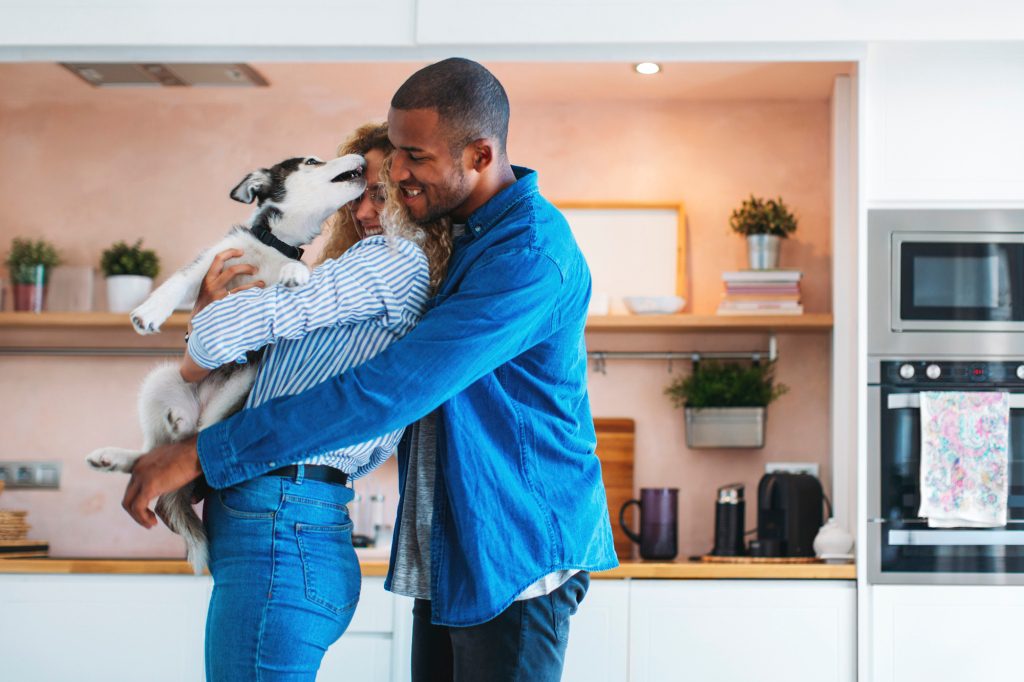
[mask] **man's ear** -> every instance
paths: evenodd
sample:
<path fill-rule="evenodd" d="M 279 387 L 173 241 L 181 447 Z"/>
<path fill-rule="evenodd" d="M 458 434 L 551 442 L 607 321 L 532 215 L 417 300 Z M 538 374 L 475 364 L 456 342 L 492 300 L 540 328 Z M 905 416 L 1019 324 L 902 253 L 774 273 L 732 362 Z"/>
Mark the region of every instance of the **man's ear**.
<path fill-rule="evenodd" d="M 230 193 L 231 198 L 242 203 L 251 204 L 256 198 L 265 199 L 269 190 L 271 182 L 270 172 L 266 169 L 259 169 L 248 174 Z"/>
<path fill-rule="evenodd" d="M 472 142 L 469 146 L 472 155 L 471 159 L 473 169 L 478 173 L 484 170 L 494 162 L 494 148 L 492 139 L 482 138 Z"/>

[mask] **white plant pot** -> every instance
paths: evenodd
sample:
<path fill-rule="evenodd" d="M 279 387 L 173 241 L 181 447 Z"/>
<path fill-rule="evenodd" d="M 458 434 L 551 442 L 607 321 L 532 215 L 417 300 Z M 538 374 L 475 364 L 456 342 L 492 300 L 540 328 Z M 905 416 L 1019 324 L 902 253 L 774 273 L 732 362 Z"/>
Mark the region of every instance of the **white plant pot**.
<path fill-rule="evenodd" d="M 109 312 L 129 312 L 143 302 L 151 291 L 153 280 L 149 277 L 134 275 L 114 275 L 106 278 L 108 308 Z"/>

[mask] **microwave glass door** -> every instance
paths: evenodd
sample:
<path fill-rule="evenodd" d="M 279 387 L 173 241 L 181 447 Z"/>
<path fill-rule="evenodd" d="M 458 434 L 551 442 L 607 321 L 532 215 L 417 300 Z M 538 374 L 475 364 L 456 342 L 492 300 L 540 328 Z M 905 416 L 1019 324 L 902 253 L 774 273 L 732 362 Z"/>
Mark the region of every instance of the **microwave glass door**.
<path fill-rule="evenodd" d="M 948 242 L 904 241 L 900 248 L 900 319 L 905 320 L 1013 322 L 1024 322 L 1024 244 L 999 242 Z"/>

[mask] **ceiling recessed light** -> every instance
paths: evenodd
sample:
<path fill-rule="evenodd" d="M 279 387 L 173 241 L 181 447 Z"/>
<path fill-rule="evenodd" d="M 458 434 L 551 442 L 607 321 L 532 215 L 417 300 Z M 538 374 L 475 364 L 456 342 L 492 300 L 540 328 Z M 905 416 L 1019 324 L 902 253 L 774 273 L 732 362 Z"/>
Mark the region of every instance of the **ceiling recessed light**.
<path fill-rule="evenodd" d="M 642 75 L 651 75 L 659 73 L 662 70 L 659 64 L 652 62 L 642 62 L 635 65 L 634 68 L 636 72 Z"/>

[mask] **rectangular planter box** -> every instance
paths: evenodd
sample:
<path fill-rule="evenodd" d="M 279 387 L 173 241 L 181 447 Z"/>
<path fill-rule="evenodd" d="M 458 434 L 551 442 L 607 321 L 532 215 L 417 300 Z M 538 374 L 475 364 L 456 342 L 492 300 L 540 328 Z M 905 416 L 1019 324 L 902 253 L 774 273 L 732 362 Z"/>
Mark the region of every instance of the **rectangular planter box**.
<path fill-rule="evenodd" d="M 685 427 L 687 448 L 761 448 L 764 444 L 764 424 L 766 407 L 734 407 L 732 408 L 685 408 Z"/>

